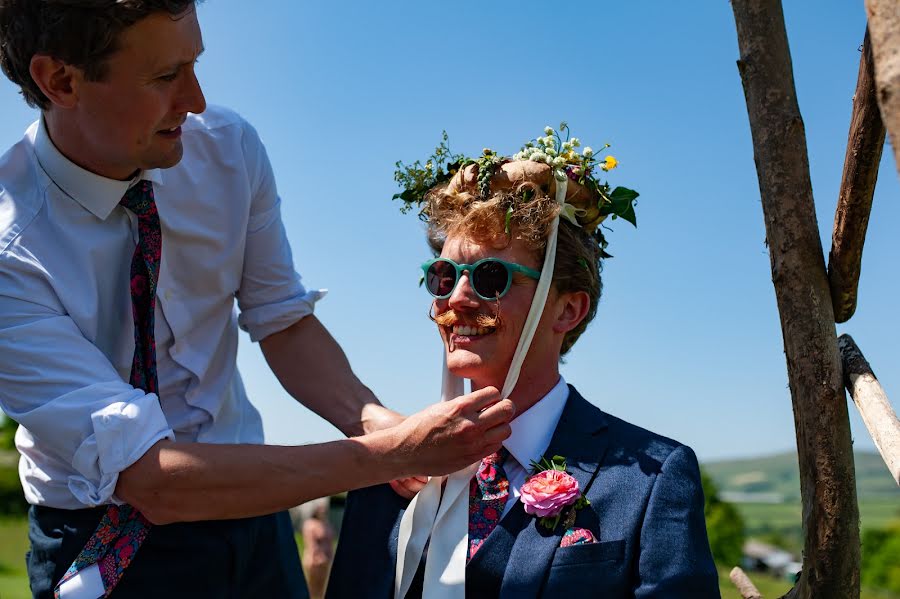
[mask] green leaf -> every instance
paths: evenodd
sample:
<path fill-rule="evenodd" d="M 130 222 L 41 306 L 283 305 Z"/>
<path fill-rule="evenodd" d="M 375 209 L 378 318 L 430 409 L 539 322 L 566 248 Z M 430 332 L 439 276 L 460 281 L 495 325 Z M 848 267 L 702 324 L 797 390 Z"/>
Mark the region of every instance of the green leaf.
<path fill-rule="evenodd" d="M 510 226 L 511 218 L 513 214 L 513 209 L 511 205 L 507 210 L 505 217 L 505 231 L 508 236 L 510 233 Z"/>
<path fill-rule="evenodd" d="M 611 192 L 609 197 L 612 203 L 611 209 L 611 213 L 620 217 L 630 222 L 636 227 L 636 214 L 633 206 L 633 202 L 639 195 L 637 191 L 622 187 L 617 187 Z"/>

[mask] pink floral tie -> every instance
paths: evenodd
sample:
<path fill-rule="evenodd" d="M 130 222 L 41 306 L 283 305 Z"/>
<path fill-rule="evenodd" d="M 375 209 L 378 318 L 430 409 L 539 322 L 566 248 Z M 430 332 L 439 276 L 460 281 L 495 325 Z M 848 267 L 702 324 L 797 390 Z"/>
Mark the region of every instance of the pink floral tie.
<path fill-rule="evenodd" d="M 469 544 L 467 561 L 472 558 L 501 519 L 509 494 L 509 482 L 503 468 L 503 464 L 510 453 L 503 446 L 499 451 L 484 458 L 470 484 L 469 501 Z"/>
<path fill-rule="evenodd" d="M 129 383 L 149 393 L 158 393 L 158 386 L 154 332 L 156 293 L 162 244 L 160 222 L 154 198 L 152 182 L 140 181 L 127 191 L 120 204 L 134 213 L 138 219 L 139 240 L 132 257 L 130 282 L 134 328 L 135 348 Z M 131 505 L 109 505 L 92 536 L 55 588 L 55 598 L 60 599 L 60 585 L 91 565 L 97 563 L 105 590 L 103 597 L 109 596 L 148 534 L 151 524 Z"/>

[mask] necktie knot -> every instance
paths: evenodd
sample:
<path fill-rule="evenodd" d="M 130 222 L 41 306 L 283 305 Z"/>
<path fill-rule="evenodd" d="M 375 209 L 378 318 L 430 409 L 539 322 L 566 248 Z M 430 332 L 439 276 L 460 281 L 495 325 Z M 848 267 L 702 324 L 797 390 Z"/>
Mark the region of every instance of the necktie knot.
<path fill-rule="evenodd" d="M 130 187 L 126 192 L 120 201 L 120 205 L 130 210 L 140 218 L 156 215 L 156 208 L 152 183 L 146 180 L 142 180 Z"/>

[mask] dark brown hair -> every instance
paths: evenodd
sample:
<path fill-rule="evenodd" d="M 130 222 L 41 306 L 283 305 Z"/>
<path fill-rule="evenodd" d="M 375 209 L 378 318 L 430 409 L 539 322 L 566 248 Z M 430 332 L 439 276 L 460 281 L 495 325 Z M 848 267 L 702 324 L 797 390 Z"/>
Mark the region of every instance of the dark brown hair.
<path fill-rule="evenodd" d="M 426 197 L 426 205 L 423 213 L 428 223 L 428 241 L 433 250 L 440 252 L 448 235 L 461 234 L 477 242 L 499 247 L 509 244 L 514 239 L 521 239 L 541 263 L 544 257 L 551 224 L 559 211 L 559 205 L 536 185 L 524 183 L 513 192 L 498 192 L 483 200 L 468 192 L 449 192 L 444 188 L 433 189 Z M 552 284 L 558 293 L 586 291 L 590 298 L 589 311 L 584 319 L 563 337 L 561 356 L 568 352 L 595 316 L 602 290 L 601 271 L 601 252 L 597 242 L 581 228 L 562 218 L 559 225 L 556 257 Z"/>
<path fill-rule="evenodd" d="M 45 54 L 83 70 L 88 80 L 99 81 L 106 75 L 106 61 L 118 48 L 118 40 L 122 31 L 153 13 L 164 12 L 177 16 L 192 8 L 198 0 L 0 0 L 0 66 L 8 78 L 20 87 L 24 99 L 32 107 L 47 109 L 51 103 L 30 76 L 30 65 L 33 55 Z"/>

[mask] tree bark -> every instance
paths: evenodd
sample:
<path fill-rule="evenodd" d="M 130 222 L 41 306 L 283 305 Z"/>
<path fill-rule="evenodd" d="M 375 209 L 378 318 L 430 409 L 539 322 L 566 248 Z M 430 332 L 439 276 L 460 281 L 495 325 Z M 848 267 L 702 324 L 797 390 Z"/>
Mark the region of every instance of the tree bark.
<path fill-rule="evenodd" d="M 853 107 L 842 179 L 835 217 L 831 249 L 828 265 L 830 291 L 835 313 L 835 322 L 842 323 L 850 319 L 855 312 L 863 249 L 885 137 L 885 130 L 876 100 L 874 72 L 869 34 L 867 29 L 860 61 L 857 86 L 853 101 Z"/>
<path fill-rule="evenodd" d="M 844 383 L 860 413 L 867 428 L 875 444 L 895 481 L 900 485 L 900 423 L 885 393 L 864 356 L 852 338 L 845 334 L 840 337 L 838 341 L 844 369 Z"/>
<path fill-rule="evenodd" d="M 806 599 L 851 599 L 859 597 L 859 571 L 860 549 L 854 468 L 848 415 L 826 268 L 815 215 L 804 130 L 796 98 L 791 61 L 781 5 L 778 0 L 732 0 L 740 51 L 739 67 L 748 108 L 774 284 L 781 323 L 797 438 L 804 535 L 804 568 L 794 595 Z"/>
<path fill-rule="evenodd" d="M 871 34 L 877 95 L 882 119 L 889 135 L 897 167 L 900 175 L 900 8 L 895 0 L 864 0 L 868 19 L 868 27 Z"/>

